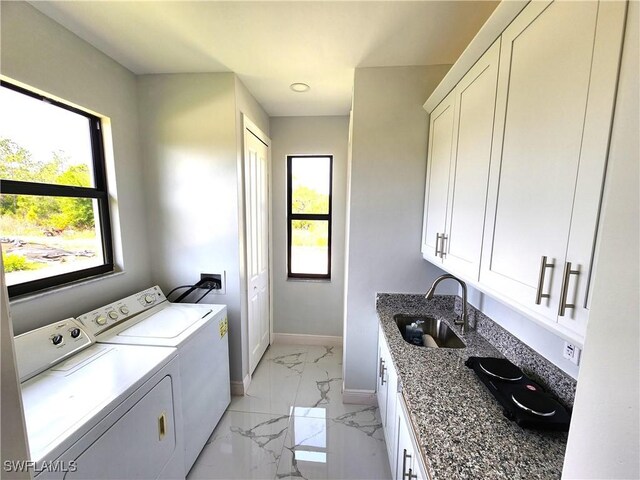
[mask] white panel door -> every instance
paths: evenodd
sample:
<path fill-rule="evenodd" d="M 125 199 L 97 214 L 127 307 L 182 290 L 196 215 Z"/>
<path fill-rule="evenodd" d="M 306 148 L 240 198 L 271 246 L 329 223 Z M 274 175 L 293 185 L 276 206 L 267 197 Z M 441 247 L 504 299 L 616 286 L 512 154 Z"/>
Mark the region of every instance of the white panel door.
<path fill-rule="evenodd" d="M 246 216 L 245 220 L 246 240 L 247 291 L 248 303 L 248 330 L 250 374 L 254 371 L 269 344 L 270 336 L 269 277 L 269 205 L 268 182 L 268 146 L 249 129 L 245 128 L 244 134 L 245 148 L 245 200 Z"/>
<path fill-rule="evenodd" d="M 454 104 L 454 94 L 450 93 L 430 115 L 429 138 L 429 146 L 425 195 L 424 218 L 422 246 L 422 252 L 425 259 L 438 263 L 443 262 L 440 254 L 441 238 L 444 234 L 445 228 L 451 154 L 453 138 Z"/>
<path fill-rule="evenodd" d="M 499 39 L 478 61 L 458 84 L 455 90 L 455 120 L 453 150 L 447 214 L 447 223 L 444 241 L 444 262 L 445 268 L 465 277 L 478 280 L 479 273 L 489 171 L 491 153 L 500 44 Z"/>
<path fill-rule="evenodd" d="M 486 224 L 480 280 L 484 284 L 500 292 L 544 317 L 555 320 L 558 312 L 560 282 L 567 249 L 577 176 L 579 170 L 591 71 L 598 7 L 597 2 L 532 2 L 503 33 L 502 39 L 494 140 Z M 539 276 L 543 255 L 550 266 L 544 270 L 545 280 L 541 288 L 549 296 L 536 303 Z"/>

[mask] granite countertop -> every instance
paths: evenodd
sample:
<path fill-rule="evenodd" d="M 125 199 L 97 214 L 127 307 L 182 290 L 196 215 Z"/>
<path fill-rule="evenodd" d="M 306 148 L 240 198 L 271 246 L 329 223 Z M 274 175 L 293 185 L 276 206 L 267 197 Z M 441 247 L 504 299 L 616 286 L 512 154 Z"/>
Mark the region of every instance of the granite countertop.
<path fill-rule="evenodd" d="M 432 480 L 460 478 L 544 479 L 561 477 L 567 434 L 559 432 L 540 432 L 523 429 L 503 416 L 502 408 L 472 371 L 463 364 L 469 356 L 503 356 L 481 336 L 473 330 L 466 334 L 461 333 L 460 327 L 454 325 L 455 316 L 451 297 L 443 296 L 427 301 L 423 295 L 393 294 L 377 294 L 377 312 L 393 361 L 428 473 Z M 437 349 L 413 346 L 403 339 L 393 319 L 397 313 L 433 316 L 446 322 L 467 345 L 465 349 Z"/>

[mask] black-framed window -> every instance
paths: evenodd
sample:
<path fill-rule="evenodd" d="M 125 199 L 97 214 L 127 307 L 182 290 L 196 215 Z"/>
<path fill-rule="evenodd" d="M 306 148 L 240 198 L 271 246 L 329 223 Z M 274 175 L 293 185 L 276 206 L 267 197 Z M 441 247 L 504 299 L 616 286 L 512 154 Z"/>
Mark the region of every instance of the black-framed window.
<path fill-rule="evenodd" d="M 307 279 L 331 279 L 332 191 L 333 155 L 292 155 L 287 157 L 287 225 L 288 277 Z"/>
<path fill-rule="evenodd" d="M 108 194 L 101 122 L 100 118 L 81 110 L 1 80 L 0 85 L 0 206 L 0 235 L 5 276 L 10 298 L 113 271 L 113 257 Z"/>

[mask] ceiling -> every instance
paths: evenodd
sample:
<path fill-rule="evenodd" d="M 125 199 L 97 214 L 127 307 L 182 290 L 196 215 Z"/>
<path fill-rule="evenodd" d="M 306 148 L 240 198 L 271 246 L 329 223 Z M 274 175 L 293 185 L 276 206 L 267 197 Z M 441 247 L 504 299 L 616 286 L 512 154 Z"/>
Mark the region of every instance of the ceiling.
<path fill-rule="evenodd" d="M 32 5 L 136 74 L 199 72 L 235 72 L 264 108 L 270 116 L 346 115 L 350 108 L 354 69 L 360 67 L 453 64 L 497 5 L 497 1 L 306 1 L 64 1 L 31 1 Z M 311 91 L 302 94 L 290 91 L 289 84 L 303 81 L 311 86 Z"/>

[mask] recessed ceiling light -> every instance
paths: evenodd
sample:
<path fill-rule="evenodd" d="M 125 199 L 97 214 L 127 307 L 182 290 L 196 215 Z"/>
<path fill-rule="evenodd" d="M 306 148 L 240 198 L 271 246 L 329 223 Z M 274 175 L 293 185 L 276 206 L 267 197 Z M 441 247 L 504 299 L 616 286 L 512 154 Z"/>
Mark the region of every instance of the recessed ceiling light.
<path fill-rule="evenodd" d="M 291 90 L 295 92 L 301 93 L 306 92 L 310 90 L 310 86 L 309 85 L 304 83 L 296 82 L 297 83 L 292 83 L 290 86 Z"/>

